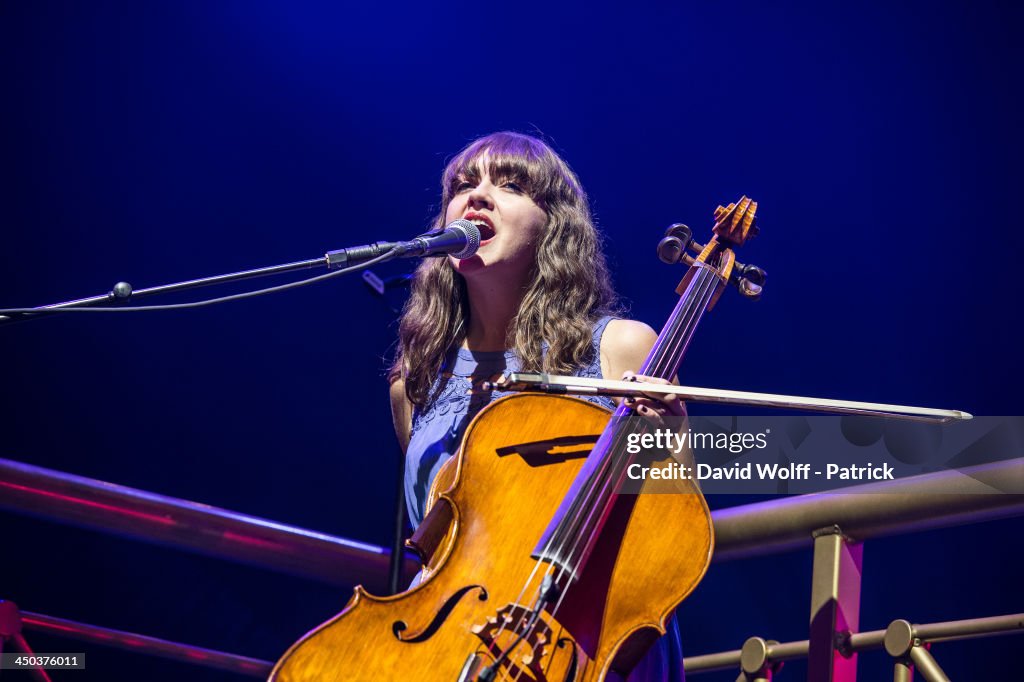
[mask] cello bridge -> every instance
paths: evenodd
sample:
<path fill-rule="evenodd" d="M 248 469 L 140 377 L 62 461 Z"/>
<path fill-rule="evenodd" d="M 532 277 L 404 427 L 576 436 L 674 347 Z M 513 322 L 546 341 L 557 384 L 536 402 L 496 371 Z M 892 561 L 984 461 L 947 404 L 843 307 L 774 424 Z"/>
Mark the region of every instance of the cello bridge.
<path fill-rule="evenodd" d="M 526 672 L 534 682 L 546 682 L 548 679 L 540 663 L 550 654 L 550 645 L 552 641 L 552 630 L 544 619 L 535 615 L 531 609 L 520 604 L 507 604 L 481 624 L 474 625 L 471 630 L 494 656 L 500 656 L 503 651 L 514 646 L 516 650 L 526 652 L 518 656 L 515 651 L 511 651 L 506 655 L 504 664 L 515 671 L 508 671 L 515 677 Z M 534 625 L 528 628 L 532 620 Z M 521 634 L 522 639 L 516 643 Z"/>

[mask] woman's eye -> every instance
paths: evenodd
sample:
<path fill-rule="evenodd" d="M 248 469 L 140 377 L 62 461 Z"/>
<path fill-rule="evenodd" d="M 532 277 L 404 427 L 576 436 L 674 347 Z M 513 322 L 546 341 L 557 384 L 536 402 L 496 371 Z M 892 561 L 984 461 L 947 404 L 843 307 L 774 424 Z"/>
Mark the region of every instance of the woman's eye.
<path fill-rule="evenodd" d="M 473 185 L 467 181 L 463 181 L 456 183 L 455 190 L 456 193 L 460 193 L 472 189 Z"/>
<path fill-rule="evenodd" d="M 514 182 L 503 182 L 503 187 L 513 192 L 518 193 L 522 193 L 522 187 L 518 184 Z"/>

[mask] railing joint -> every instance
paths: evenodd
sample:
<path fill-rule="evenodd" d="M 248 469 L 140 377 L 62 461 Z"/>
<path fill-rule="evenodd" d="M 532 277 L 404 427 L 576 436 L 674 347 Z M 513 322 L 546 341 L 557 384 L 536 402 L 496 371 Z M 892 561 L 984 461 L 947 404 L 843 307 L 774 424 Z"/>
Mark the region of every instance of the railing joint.
<path fill-rule="evenodd" d="M 848 630 L 843 630 L 835 632 L 834 641 L 834 648 L 842 656 L 847 659 L 849 659 L 854 656 L 856 652 L 851 645 L 852 633 Z"/>

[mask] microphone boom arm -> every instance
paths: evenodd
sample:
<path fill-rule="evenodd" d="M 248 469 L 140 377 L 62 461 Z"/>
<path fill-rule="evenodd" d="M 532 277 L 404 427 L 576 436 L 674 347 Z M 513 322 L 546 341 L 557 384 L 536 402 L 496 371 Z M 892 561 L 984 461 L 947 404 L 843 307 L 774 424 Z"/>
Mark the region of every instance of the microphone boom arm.
<path fill-rule="evenodd" d="M 136 290 L 127 282 L 120 281 L 106 294 L 30 308 L 0 309 L 0 326 L 45 316 L 44 313 L 58 312 L 62 310 L 90 308 L 97 311 L 110 310 L 102 306 L 122 306 L 134 298 L 174 292 L 317 267 L 338 268 L 349 271 L 358 269 L 396 257 L 413 257 L 449 253 L 458 258 L 470 257 L 479 246 L 480 236 L 478 228 L 468 221 L 456 220 L 443 230 L 418 236 L 412 240 L 401 242 L 377 242 L 370 244 L 331 251 L 318 258 L 218 275 Z M 345 273 L 340 271 L 314 278 L 313 280 Z"/>

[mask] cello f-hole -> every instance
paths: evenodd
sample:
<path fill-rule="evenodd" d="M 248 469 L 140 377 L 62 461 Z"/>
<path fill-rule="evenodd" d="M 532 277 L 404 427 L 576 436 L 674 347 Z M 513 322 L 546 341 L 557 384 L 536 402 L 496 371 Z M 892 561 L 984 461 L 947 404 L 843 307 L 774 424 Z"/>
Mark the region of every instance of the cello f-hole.
<path fill-rule="evenodd" d="M 479 589 L 480 593 L 478 597 L 479 601 L 486 601 L 488 597 L 487 590 L 481 585 L 467 585 L 460 589 L 450 596 L 437 612 L 431 622 L 421 632 L 408 636 L 404 634 L 408 626 L 404 620 L 397 620 L 392 623 L 392 630 L 395 638 L 404 643 L 418 643 L 430 639 L 438 630 L 462 597 L 472 590 Z"/>

